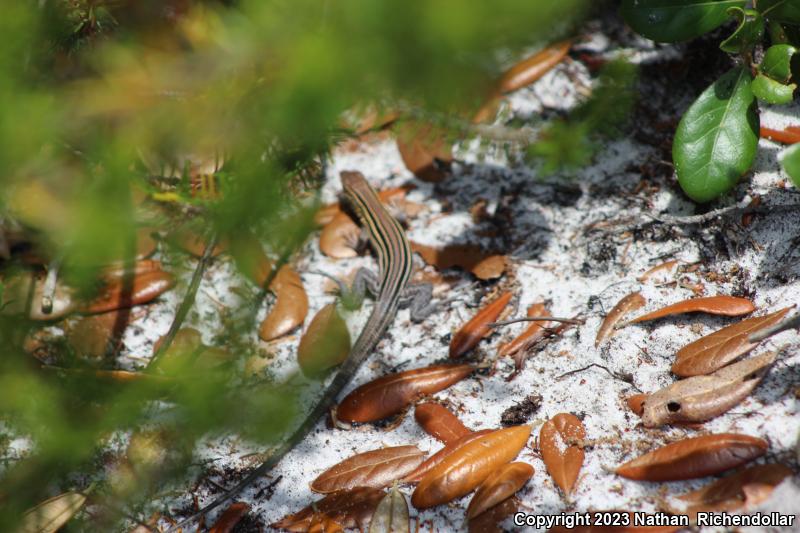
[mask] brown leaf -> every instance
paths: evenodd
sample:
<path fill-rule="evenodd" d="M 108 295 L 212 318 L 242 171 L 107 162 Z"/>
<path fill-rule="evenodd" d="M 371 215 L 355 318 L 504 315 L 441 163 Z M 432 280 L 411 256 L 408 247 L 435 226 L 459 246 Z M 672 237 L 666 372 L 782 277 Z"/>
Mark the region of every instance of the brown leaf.
<path fill-rule="evenodd" d="M 322 514 L 346 528 L 351 528 L 355 527 L 364 528 L 371 518 L 375 509 L 384 496 L 384 490 L 366 487 L 356 487 L 356 488 L 344 490 L 333 493 L 293 514 L 288 515 L 279 521 L 271 524 L 271 527 L 296 532 L 304 532 L 309 530 L 315 514 Z"/>
<path fill-rule="evenodd" d="M 519 510 L 520 502 L 516 497 L 511 497 L 492 507 L 474 518 L 469 520 L 468 525 L 468 533 L 504 533 L 504 530 L 497 525 Z"/>
<path fill-rule="evenodd" d="M 729 316 L 738 316 L 748 314 L 756 309 L 752 302 L 748 299 L 722 295 L 724 296 L 716 296 L 696 298 L 685 300 L 662 308 L 629 321 L 626 325 L 657 319 L 672 315 L 695 312 L 701 312 L 718 315 Z"/>
<path fill-rule="evenodd" d="M 514 459 L 526 444 L 531 432 L 531 426 L 524 425 L 506 428 L 483 435 L 463 446 L 448 456 L 422 478 L 412 495 L 412 503 L 418 510 L 445 503 L 467 494 L 479 485 L 495 470 Z"/>
<path fill-rule="evenodd" d="M 59 319 L 75 311 L 77 306 L 73 289 L 60 283 L 56 283 L 51 313 L 42 313 L 42 299 L 44 292 L 45 278 L 37 275 L 33 272 L 24 272 L 7 278 L 0 279 L 3 285 L 2 306 L 0 306 L 0 313 L 7 315 L 21 315 L 27 313 L 30 320 L 46 321 Z"/>
<path fill-rule="evenodd" d="M 354 257 L 358 256 L 356 249 L 361 231 L 358 226 L 349 215 L 343 212 L 338 212 L 329 223 L 324 226 L 321 232 L 319 242 L 320 250 L 327 256 L 336 259 L 340 259 Z"/>
<path fill-rule="evenodd" d="M 310 533 L 344 533 L 343 526 L 325 514 L 321 513 L 316 513 L 312 518 L 311 522 L 307 530 Z"/>
<path fill-rule="evenodd" d="M 791 469 L 781 464 L 764 464 L 749 467 L 738 471 L 726 477 L 713 482 L 701 488 L 678 497 L 680 504 L 669 508 L 671 512 L 690 515 L 690 519 L 695 520 L 698 512 L 727 512 L 747 509 L 760 503 L 782 481 L 793 474 Z"/>
<path fill-rule="evenodd" d="M 461 365 L 437 365 L 388 375 L 367 383 L 355 389 L 342 400 L 337 409 L 337 419 L 349 422 L 370 422 L 382 419 L 397 413 L 423 395 L 432 394 L 447 388 L 473 373 L 474 368 L 468 364 Z"/>
<path fill-rule="evenodd" d="M 346 323 L 339 314 L 335 303 L 331 303 L 322 308 L 314 317 L 300 340 L 297 350 L 297 356 L 300 367 L 304 374 L 309 377 L 320 377 L 326 370 L 343 362 L 350 353 L 350 335 Z"/>
<path fill-rule="evenodd" d="M 271 341 L 288 333 L 303 323 L 308 312 L 308 301 L 306 293 L 299 275 L 286 264 L 278 272 L 270 285 L 270 289 L 276 296 L 276 302 L 261 324 L 259 331 L 259 336 L 262 340 Z"/>
<path fill-rule="evenodd" d="M 627 398 L 626 402 L 631 411 L 635 413 L 636 415 L 641 416 L 643 412 L 644 408 L 644 403 L 649 395 L 645 393 L 639 393 Z"/>
<path fill-rule="evenodd" d="M 457 358 L 462 356 L 472 349 L 485 337 L 489 335 L 492 331 L 488 324 L 495 322 L 512 297 L 511 291 L 504 293 L 493 301 L 484 307 L 471 319 L 463 326 L 459 330 L 453 337 L 450 344 L 449 353 L 449 358 Z"/>
<path fill-rule="evenodd" d="M 739 466 L 762 456 L 768 448 L 768 443 L 762 439 L 745 435 L 725 433 L 685 439 L 664 446 L 619 466 L 616 470 L 617 474 L 630 479 L 645 481 L 674 481 L 692 479 L 716 474 Z"/>
<path fill-rule="evenodd" d="M 437 403 L 422 403 L 415 406 L 415 419 L 425 432 L 446 444 L 456 441 L 466 435 L 473 432 L 465 427 L 458 417 L 445 407 Z"/>
<path fill-rule="evenodd" d="M 649 269 L 641 275 L 638 279 L 642 283 L 650 279 L 654 275 L 662 271 L 666 271 L 671 270 L 677 266 L 680 262 L 677 260 L 669 260 L 653 267 Z"/>
<path fill-rule="evenodd" d="M 467 509 L 467 517 L 471 520 L 496 505 L 512 496 L 523 487 L 534 474 L 534 468 L 529 464 L 522 462 L 513 462 L 503 466 L 488 476 L 477 489 Z"/>
<path fill-rule="evenodd" d="M 87 313 L 100 313 L 122 308 L 148 303 L 170 289 L 175 285 L 175 278 L 169 273 L 162 271 L 153 271 L 133 276 L 130 291 L 126 289 L 124 281 L 120 280 L 106 284 L 93 299 L 81 306 L 80 311 Z"/>
<path fill-rule="evenodd" d="M 429 472 L 439 464 L 447 457 L 464 446 L 486 434 L 490 433 L 492 430 L 485 429 L 472 432 L 446 445 L 436 453 L 427 459 L 412 472 L 403 478 L 402 482 L 407 483 L 417 483 Z"/>
<path fill-rule="evenodd" d="M 67 332 L 67 339 L 69 343 L 80 356 L 95 358 L 104 357 L 108 351 L 115 351 L 120 347 L 122 336 L 131 319 L 131 313 L 129 309 L 124 309 L 105 313 L 81 317 Z"/>
<path fill-rule="evenodd" d="M 209 533 L 231 533 L 235 527 L 250 510 L 250 505 L 244 502 L 234 502 L 223 512 L 209 531 Z"/>
<path fill-rule="evenodd" d="M 168 348 L 156 365 L 161 370 L 166 374 L 171 374 L 175 375 L 199 369 L 206 370 L 216 367 L 232 360 L 230 352 L 216 347 L 211 347 L 203 344 L 201 334 L 197 329 L 185 327 L 179 330 Z M 153 354 L 157 353 L 166 336 L 165 334 L 155 342 L 153 348 Z"/>
<path fill-rule="evenodd" d="M 157 260 L 142 259 L 137 261 L 129 268 L 122 264 L 114 264 L 103 269 L 100 276 L 105 282 L 118 282 L 127 275 L 135 276 L 147 273 L 161 271 L 163 270 L 161 262 Z"/>
<path fill-rule="evenodd" d="M 384 487 L 401 478 L 411 472 L 423 462 L 425 454 L 415 446 L 399 446 L 379 449 L 357 454 L 339 463 L 322 473 L 311 483 L 310 488 L 314 491 L 320 493 L 328 493 L 360 486 L 378 488 Z"/>
<path fill-rule="evenodd" d="M 15 533 L 55 533 L 75 515 L 83 506 L 86 501 L 86 496 L 73 492 L 67 492 L 42 502 L 25 512 Z"/>
<path fill-rule="evenodd" d="M 621 299 L 607 315 L 598 331 L 595 341 L 595 346 L 597 347 L 609 338 L 613 336 L 615 332 L 615 326 L 626 314 L 639 309 L 646 304 L 646 300 L 639 292 L 629 294 Z"/>
<path fill-rule="evenodd" d="M 681 377 L 687 377 L 708 374 L 726 365 L 754 348 L 759 343 L 751 343 L 748 339 L 751 333 L 778 323 L 781 319 L 791 308 L 786 308 L 768 315 L 749 318 L 715 332 L 687 345 L 677 352 L 676 360 L 671 369 L 673 373 Z"/>
<path fill-rule="evenodd" d="M 546 322 L 531 322 L 529 325 L 521 334 L 511 341 L 500 346 L 497 353 L 498 357 L 510 356 L 514 356 L 520 352 L 525 352 L 532 346 L 547 335 L 551 322 Z M 536 303 L 528 307 L 527 312 L 527 317 L 546 316 L 552 316 L 544 303 Z"/>
<path fill-rule="evenodd" d="M 371 520 L 368 533 L 409 533 L 410 529 L 409 518 L 409 510 L 405 495 L 395 486 L 389 492 L 379 503 Z"/>
<path fill-rule="evenodd" d="M 240 233 L 230 241 L 230 252 L 240 272 L 259 287 L 263 287 L 273 270 L 273 263 L 265 253 L 261 243 L 251 231 L 246 231 Z"/>
<path fill-rule="evenodd" d="M 540 431 L 539 446 L 543 462 L 551 476 L 566 495 L 570 494 L 577 479 L 584 460 L 584 450 L 575 443 L 586 438 L 585 428 L 577 417 L 568 413 L 560 413 L 544 423 Z"/>
<path fill-rule="evenodd" d="M 396 128 L 397 146 L 406 168 L 421 180 L 429 182 L 438 182 L 446 177 L 452 158 L 452 146 L 444 130 L 440 129 L 433 125 L 408 121 L 403 121 Z"/>
<path fill-rule="evenodd" d="M 190 229 L 186 228 L 181 228 L 167 237 L 167 241 L 188 253 L 198 258 L 203 256 L 207 243 L 207 239 L 199 235 Z M 220 240 L 215 246 L 211 253 L 211 257 L 215 257 L 222 253 L 227 248 L 227 244 L 224 240 Z"/>
<path fill-rule="evenodd" d="M 506 256 L 484 252 L 480 246 L 467 244 L 448 245 L 442 248 L 431 247 L 411 241 L 412 250 L 420 255 L 426 263 L 435 267 L 439 270 L 456 267 L 471 272 L 479 279 L 488 280 L 500 277 L 506 269 Z"/>
<path fill-rule="evenodd" d="M 644 409 L 642 420 L 645 427 L 658 427 L 665 424 L 680 422 L 700 422 L 711 419 L 723 413 L 743 400 L 758 384 L 776 357 L 777 352 L 769 352 L 725 367 L 710 375 L 693 377 L 678 381 L 667 387 L 649 395 L 644 402 Z"/>

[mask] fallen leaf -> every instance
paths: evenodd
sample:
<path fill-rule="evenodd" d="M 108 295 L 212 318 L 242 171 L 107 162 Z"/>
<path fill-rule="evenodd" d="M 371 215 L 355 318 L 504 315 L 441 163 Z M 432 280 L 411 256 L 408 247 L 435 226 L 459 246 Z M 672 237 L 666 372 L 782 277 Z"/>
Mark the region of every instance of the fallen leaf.
<path fill-rule="evenodd" d="M 629 321 L 626 325 L 657 319 L 672 315 L 695 312 L 701 312 L 718 315 L 729 316 L 738 316 L 750 313 L 756 309 L 752 302 L 748 299 L 728 296 L 712 296 L 685 300 L 662 308 Z"/>
<path fill-rule="evenodd" d="M 522 462 L 512 462 L 501 467 L 486 478 L 477 489 L 467 509 L 467 517 L 471 520 L 496 505 L 512 496 L 523 487 L 534 474 L 534 468 L 529 464 Z"/>
<path fill-rule="evenodd" d="M 131 281 L 130 289 L 126 288 L 126 284 L 122 279 L 105 284 L 94 298 L 80 306 L 80 311 L 86 313 L 101 313 L 142 304 L 148 303 L 175 286 L 175 278 L 170 273 L 162 271 L 150 271 L 138 275 L 134 275 Z"/>
<path fill-rule="evenodd" d="M 131 269 L 122 264 L 115 264 L 103 269 L 100 275 L 101 279 L 107 282 L 118 282 L 128 275 L 135 276 L 152 272 L 157 272 L 163 270 L 161 262 L 157 260 L 142 259 L 134 262 Z"/>
<path fill-rule="evenodd" d="M 760 137 L 784 144 L 791 144 L 800 143 L 800 132 L 788 128 L 784 130 L 777 130 L 761 126 L 760 131 Z"/>
<path fill-rule="evenodd" d="M 478 437 L 447 456 L 421 479 L 412 496 L 412 503 L 418 510 L 446 503 L 467 494 L 479 485 L 494 471 L 515 458 L 526 444 L 531 432 L 531 426 L 523 425 L 497 430 Z"/>
<path fill-rule="evenodd" d="M 66 339 L 78 356 L 94 358 L 104 357 L 109 351 L 114 352 L 121 346 L 123 334 L 131 319 L 131 313 L 129 309 L 123 309 L 106 313 L 91 315 L 82 317 L 72 326 L 67 329 Z"/>
<path fill-rule="evenodd" d="M 64 525 L 82 508 L 86 501 L 86 496 L 75 492 L 67 492 L 42 502 L 25 512 L 15 533 L 55 533 Z"/>
<path fill-rule="evenodd" d="M 499 523 L 503 521 L 510 516 L 519 510 L 520 502 L 516 497 L 511 497 L 492 507 L 474 518 L 469 520 L 468 525 L 468 533 L 504 533 L 505 530 L 499 527 Z"/>
<path fill-rule="evenodd" d="M 643 412 L 644 408 L 644 403 L 649 395 L 645 393 L 639 393 L 641 394 L 636 394 L 627 398 L 626 402 L 631 411 L 635 413 L 636 415 L 641 416 Z"/>
<path fill-rule="evenodd" d="M 370 522 L 369 533 L 410 533 L 409 514 L 409 510 L 405 495 L 395 486 L 383 498 L 377 507 Z"/>
<path fill-rule="evenodd" d="M 415 446 L 399 446 L 384 448 L 356 454 L 330 468 L 321 474 L 311 483 L 310 488 L 314 491 L 320 493 L 328 493 L 360 486 L 378 488 L 388 486 L 394 481 L 400 479 L 414 470 L 423 462 L 425 454 Z"/>
<path fill-rule="evenodd" d="M 268 287 L 276 296 L 276 302 L 260 326 L 259 337 L 265 341 L 270 341 L 287 334 L 303 322 L 308 312 L 308 299 L 300 277 L 290 266 L 284 264 Z"/>
<path fill-rule="evenodd" d="M 310 525 L 307 530 L 310 533 L 344 533 L 343 526 L 325 514 L 321 513 L 317 513 L 313 515 Z"/>
<path fill-rule="evenodd" d="M 616 324 L 627 314 L 641 308 L 646 304 L 646 300 L 640 293 L 636 292 L 627 295 L 621 299 L 607 315 L 603 321 L 598 331 L 595 341 L 595 348 L 614 335 Z"/>
<path fill-rule="evenodd" d="M 500 346 L 497 353 L 498 357 L 511 356 L 513 357 L 520 352 L 525 352 L 532 346 L 547 335 L 551 322 L 544 321 L 531 322 L 529 325 L 521 334 L 511 341 Z M 527 312 L 527 317 L 546 316 L 552 316 L 544 303 L 536 303 L 528 307 Z"/>
<path fill-rule="evenodd" d="M 584 460 L 584 451 L 576 442 L 584 439 L 586 435 L 584 426 L 576 416 L 568 413 L 559 413 L 544 423 L 540 431 L 539 446 L 543 462 L 551 476 L 566 495 L 570 494 L 577 479 Z"/>
<path fill-rule="evenodd" d="M 0 279 L 3 285 L 2 306 L 0 306 L 0 313 L 7 315 L 20 315 L 27 314 L 31 320 L 46 321 L 59 319 L 77 310 L 77 304 L 75 300 L 75 293 L 73 289 L 61 283 L 56 283 L 52 301 L 52 308 L 50 313 L 43 313 L 42 308 L 42 299 L 44 292 L 45 278 L 37 275 L 33 272 L 24 272 L 8 278 Z"/>
<path fill-rule="evenodd" d="M 654 275 L 663 271 L 668 271 L 674 269 L 681 262 L 677 260 L 670 260 L 654 266 L 643 273 L 638 279 L 638 281 L 643 283 L 647 281 Z"/>
<path fill-rule="evenodd" d="M 747 435 L 724 433 L 684 439 L 661 447 L 626 463 L 615 469 L 618 475 L 631 479 L 645 481 L 674 481 L 692 479 L 717 474 L 726 470 L 740 466 L 761 456 L 767 451 L 768 444 L 765 440 Z"/>
<path fill-rule="evenodd" d="M 202 257 L 206 248 L 208 239 L 196 233 L 192 230 L 187 228 L 181 228 L 169 235 L 165 240 L 184 251 L 198 258 Z M 216 257 L 224 251 L 228 245 L 224 240 L 220 240 L 215 246 L 211 253 L 211 257 Z"/>
<path fill-rule="evenodd" d="M 273 270 L 273 263 L 265 253 L 261 243 L 251 231 L 245 231 L 237 234 L 238 235 L 230 240 L 229 251 L 234 260 L 239 271 L 245 276 L 259 287 L 263 287 Z"/>
<path fill-rule="evenodd" d="M 350 216 L 343 212 L 338 212 L 329 223 L 324 226 L 320 234 L 319 245 L 321 252 L 325 255 L 332 258 L 337 259 L 356 257 L 358 254 L 356 250 L 361 232 L 360 229 Z"/>
<path fill-rule="evenodd" d="M 417 253 L 424 259 L 426 263 L 440 270 L 457 267 L 470 272 L 479 279 L 486 280 L 495 279 L 501 276 L 506 268 L 506 257 L 503 255 L 487 253 L 477 245 L 465 244 L 448 245 L 442 248 L 433 247 L 417 243 L 412 241 L 410 244 L 413 251 Z"/>
<path fill-rule="evenodd" d="M 469 365 L 437 365 L 388 375 L 369 382 L 355 389 L 342 400 L 336 411 L 337 419 L 348 422 L 372 422 L 396 414 L 422 396 L 443 390 L 469 376 L 475 369 Z"/>
<path fill-rule="evenodd" d="M 756 347 L 758 343 L 749 343 L 749 335 L 754 332 L 778 323 L 781 319 L 791 308 L 786 308 L 765 316 L 749 318 L 735 324 L 726 327 L 687 345 L 677 352 L 676 360 L 671 369 L 673 373 L 681 377 L 686 377 L 709 374 L 728 364 Z"/>
<path fill-rule="evenodd" d="M 250 505 L 244 502 L 235 502 L 228 507 L 221 515 L 214 524 L 209 531 L 209 533 L 231 533 L 236 526 L 241 520 L 250 510 Z"/>
<path fill-rule="evenodd" d="M 289 515 L 271 525 L 271 527 L 296 532 L 303 532 L 308 531 L 315 514 L 321 514 L 325 515 L 345 528 L 364 528 L 371 518 L 377 506 L 384 496 L 384 490 L 366 487 L 357 487 L 352 489 L 343 490 L 330 494 L 297 512 Z"/>
<path fill-rule="evenodd" d="M 693 377 L 678 381 L 667 387 L 649 395 L 645 401 L 642 419 L 644 426 L 650 428 L 677 422 L 700 422 L 711 419 L 723 413 L 743 400 L 757 385 L 777 356 L 777 352 L 769 352 L 725 367 L 710 375 Z"/>
<path fill-rule="evenodd" d="M 691 520 L 696 520 L 697 512 L 726 512 L 746 510 L 762 502 L 785 478 L 793 475 L 793 471 L 785 465 L 779 464 L 763 464 L 748 467 L 698 489 L 677 497 L 677 505 L 668 505 L 670 512 L 689 515 Z"/>
<path fill-rule="evenodd" d="M 404 483 L 417 483 L 429 472 L 444 460 L 448 456 L 473 441 L 494 430 L 485 429 L 472 432 L 454 441 L 447 444 L 437 452 L 427 459 L 412 472 L 401 480 Z"/>
<path fill-rule="evenodd" d="M 175 335 L 171 344 L 155 366 L 168 375 L 178 375 L 199 369 L 208 370 L 231 361 L 232 357 L 231 353 L 224 349 L 203 345 L 201 333 L 197 329 L 185 327 L 179 330 Z M 165 334 L 155 342 L 153 348 L 153 354 L 157 353 L 166 336 Z"/>
<path fill-rule="evenodd" d="M 407 169 L 420 179 L 429 182 L 438 182 L 445 178 L 453 158 L 452 153 L 452 146 L 445 131 L 433 125 L 408 121 L 403 121 L 395 128 L 398 150 Z"/>
<path fill-rule="evenodd" d="M 311 321 L 306 331 L 301 338 L 297 351 L 298 362 L 303 373 L 308 377 L 321 377 L 326 370 L 343 362 L 350 353 L 350 335 L 346 323 L 339 314 L 335 303 L 331 303 L 322 308 Z"/>
<path fill-rule="evenodd" d="M 489 335 L 492 331 L 488 324 L 495 322 L 512 297 L 511 291 L 504 293 L 493 301 L 484 307 L 471 319 L 464 325 L 459 330 L 452 338 L 449 349 L 449 358 L 455 358 L 461 357 L 472 349 L 485 337 Z"/>
<path fill-rule="evenodd" d="M 415 419 L 425 432 L 446 444 L 453 442 L 473 432 L 465 427 L 458 417 L 445 407 L 437 403 L 422 403 L 415 406 Z"/>

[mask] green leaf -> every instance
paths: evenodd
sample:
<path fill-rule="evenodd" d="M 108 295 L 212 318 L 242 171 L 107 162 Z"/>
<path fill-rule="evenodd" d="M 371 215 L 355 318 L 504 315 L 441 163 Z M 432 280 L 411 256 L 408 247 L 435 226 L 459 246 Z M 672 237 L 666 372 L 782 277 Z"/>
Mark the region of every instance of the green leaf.
<path fill-rule="evenodd" d="M 752 49 L 754 45 L 760 41 L 764 34 L 765 28 L 764 20 L 760 13 L 751 9 L 746 10 L 738 7 L 732 7 L 727 10 L 728 15 L 738 18 L 739 24 L 733 34 L 732 34 L 720 44 L 720 49 L 729 53 L 736 54 L 742 53 Z"/>
<path fill-rule="evenodd" d="M 783 169 L 797 188 L 800 188 L 800 144 L 794 144 L 782 152 L 779 156 L 779 160 Z"/>
<path fill-rule="evenodd" d="M 746 0 L 623 0 L 620 13 L 626 22 L 633 30 L 650 39 L 662 42 L 674 42 L 688 40 L 713 30 L 725 22 L 728 17 L 727 10 L 732 7 L 744 8 Z"/>
<path fill-rule="evenodd" d="M 759 67 L 760 72 L 778 82 L 785 83 L 789 81 L 791 77 L 791 61 L 792 57 L 797 51 L 796 47 L 786 44 L 772 45 L 767 51 Z"/>
<path fill-rule="evenodd" d="M 795 0 L 761 0 L 757 3 L 758 8 L 762 15 L 772 20 L 793 24 L 800 24 L 800 3 Z"/>
<path fill-rule="evenodd" d="M 796 84 L 784 84 L 762 74 L 758 74 L 752 84 L 752 93 L 760 100 L 770 104 L 787 104 L 792 102 L 794 91 L 796 88 Z"/>
<path fill-rule="evenodd" d="M 746 68 L 738 67 L 726 73 L 704 91 L 684 114 L 677 129 L 673 144 L 673 158 L 679 182 L 685 193 L 696 202 L 708 202 L 733 188 L 741 176 L 750 168 L 755 156 L 758 139 L 759 123 L 754 96 L 751 90 L 752 77 Z"/>

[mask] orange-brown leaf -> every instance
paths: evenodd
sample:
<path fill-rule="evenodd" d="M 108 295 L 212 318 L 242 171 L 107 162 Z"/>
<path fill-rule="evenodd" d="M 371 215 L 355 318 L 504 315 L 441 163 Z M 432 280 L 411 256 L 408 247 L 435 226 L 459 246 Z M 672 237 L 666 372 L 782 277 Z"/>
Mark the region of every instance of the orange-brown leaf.
<path fill-rule="evenodd" d="M 577 417 L 568 413 L 560 413 L 552 418 L 543 425 L 540 431 L 539 445 L 542 459 L 550 475 L 566 495 L 570 493 L 577 479 L 584 460 L 584 451 L 577 443 L 586 437 L 585 428 Z"/>
<path fill-rule="evenodd" d="M 760 131 L 760 137 L 784 144 L 791 144 L 800 143 L 800 132 L 788 128 L 784 130 L 777 130 L 761 126 Z"/>
<path fill-rule="evenodd" d="M 595 341 L 595 346 L 597 347 L 614 334 L 616 325 L 626 314 L 639 309 L 646 304 L 646 300 L 640 293 L 636 292 L 627 295 L 621 299 L 607 315 L 598 331 Z"/>
<path fill-rule="evenodd" d="M 484 280 L 494 279 L 500 277 L 506 269 L 506 257 L 503 255 L 487 253 L 478 245 L 463 244 L 448 245 L 442 248 L 438 248 L 417 243 L 412 241 L 411 246 L 412 250 L 420 255 L 426 263 L 435 267 L 439 270 L 456 267 L 470 272 L 478 278 Z"/>
<path fill-rule="evenodd" d="M 81 317 L 79 321 L 72 327 L 68 329 L 67 340 L 79 356 L 98 358 L 105 356 L 108 350 L 116 351 L 120 346 L 123 334 L 131 319 L 131 312 L 128 308 L 105 313 Z"/>
<path fill-rule="evenodd" d="M 531 322 L 529 325 L 521 334 L 511 341 L 500 346 L 497 353 L 498 357 L 513 356 L 518 353 L 527 351 L 532 346 L 547 335 L 551 322 L 544 322 Z M 527 312 L 527 317 L 546 316 L 552 316 L 544 303 L 535 303 L 528 307 Z"/>
<path fill-rule="evenodd" d="M 230 252 L 240 272 L 258 286 L 263 287 L 273 270 L 273 263 L 265 253 L 261 243 L 252 232 L 244 232 L 231 239 L 230 246 Z"/>
<path fill-rule="evenodd" d="M 344 398 L 337 408 L 337 417 L 341 420 L 349 422 L 369 422 L 379 420 L 398 413 L 421 396 L 434 393 L 447 388 L 471 374 L 475 368 L 469 365 L 437 365 L 388 375 L 364 384 L 353 391 Z"/>
<path fill-rule="evenodd" d="M 298 362 L 303 373 L 310 377 L 318 377 L 328 369 L 344 361 L 350 353 L 350 334 L 345 322 L 339 314 L 335 303 L 331 303 L 322 308 L 313 318 L 301 339 L 297 351 Z"/>
<path fill-rule="evenodd" d="M 749 335 L 754 332 L 778 323 L 791 308 L 785 308 L 769 315 L 749 318 L 715 332 L 687 345 L 677 352 L 676 360 L 671 369 L 673 373 L 681 377 L 687 377 L 712 373 L 753 349 L 758 343 L 749 343 Z"/>
<path fill-rule="evenodd" d="M 308 301 L 306 293 L 299 275 L 285 264 L 278 272 L 270 285 L 270 290 L 276 294 L 276 302 L 260 326 L 259 335 L 262 340 L 271 341 L 288 333 L 303 323 L 308 312 Z"/>
<path fill-rule="evenodd" d="M 93 299 L 82 306 L 80 311 L 88 313 L 100 313 L 150 302 L 174 286 L 175 280 L 171 274 L 163 271 L 149 271 L 133 277 L 130 290 L 126 290 L 125 283 L 121 279 L 105 285 Z"/>
<path fill-rule="evenodd" d="M 506 428 L 483 435 L 463 446 L 448 456 L 422 478 L 412 496 L 412 504 L 419 509 L 426 508 L 445 503 L 469 493 L 480 484 L 494 471 L 515 458 L 526 444 L 531 432 L 531 426 L 524 425 Z"/>
<path fill-rule="evenodd" d="M 410 121 L 403 121 L 396 130 L 397 138 L 397 146 L 406 168 L 422 181 L 435 182 L 441 181 L 447 174 L 447 170 L 452 160 L 452 145 L 446 136 L 446 132 L 430 124 L 422 124 Z"/>
<path fill-rule="evenodd" d="M 466 435 L 473 432 L 465 427 L 458 417 L 445 407 L 437 403 L 424 403 L 418 404 L 415 408 L 415 419 L 425 432 L 446 444 L 456 441 Z"/>
<path fill-rule="evenodd" d="M 685 439 L 664 446 L 619 466 L 616 470 L 617 474 L 630 479 L 646 481 L 672 481 L 692 479 L 717 474 L 726 470 L 737 467 L 763 455 L 768 447 L 768 443 L 762 439 L 745 435 L 725 433 Z"/>
<path fill-rule="evenodd" d="M 534 468 L 529 464 L 522 462 L 513 462 L 503 466 L 488 476 L 477 489 L 467 509 L 467 515 L 470 520 L 510 497 L 523 487 L 534 474 Z"/>
<path fill-rule="evenodd" d="M 379 449 L 357 454 L 335 465 L 318 476 L 311 484 L 311 489 L 316 492 L 323 493 L 328 493 L 360 486 L 378 488 L 384 487 L 412 472 L 417 467 L 422 463 L 425 454 L 415 446 L 399 446 Z"/>
<path fill-rule="evenodd" d="M 635 413 L 636 415 L 641 416 L 643 412 L 644 408 L 644 403 L 649 394 L 644 393 L 640 393 L 634 395 L 627 398 L 626 402 L 631 411 Z"/>
<path fill-rule="evenodd" d="M 654 266 L 643 273 L 638 279 L 638 281 L 643 282 L 647 281 L 651 277 L 657 273 L 664 271 L 672 270 L 674 268 L 679 264 L 679 260 L 670 260 Z"/>
<path fill-rule="evenodd" d="M 447 457 L 464 446 L 486 434 L 490 433 L 492 430 L 485 429 L 472 432 L 446 445 L 436 453 L 427 459 L 412 472 L 401 480 L 405 483 L 417 483 L 429 472 L 439 464 Z"/>
<path fill-rule="evenodd" d="M 288 515 L 279 521 L 271 524 L 271 527 L 296 532 L 302 532 L 309 531 L 315 515 L 320 514 L 346 528 L 358 527 L 364 529 L 384 495 L 384 490 L 367 487 L 356 487 L 356 488 L 344 490 L 333 493 L 293 514 Z"/>
<path fill-rule="evenodd" d="M 506 93 L 515 91 L 536 81 L 563 60 L 570 48 L 572 41 L 566 40 L 549 46 L 517 63 L 504 73 L 498 82 L 497 86 L 500 92 Z"/>
<path fill-rule="evenodd" d="M 339 259 L 354 257 L 358 255 L 355 249 L 361 232 L 358 226 L 347 213 L 341 212 L 337 212 L 329 223 L 324 226 L 320 234 L 319 244 L 321 252 L 330 258 Z"/>
<path fill-rule="evenodd" d="M 230 533 L 241 520 L 250 510 L 250 505 L 244 502 L 235 502 L 226 509 L 210 529 L 208 533 Z"/>
<path fill-rule="evenodd" d="M 499 527 L 499 523 L 519 510 L 520 502 L 516 497 L 511 497 L 506 499 L 472 519 L 468 521 L 468 533 L 504 533 L 505 530 Z"/>
<path fill-rule="evenodd" d="M 722 295 L 724 296 L 716 296 L 696 298 L 685 300 L 662 308 L 631 320 L 628 324 L 639 323 L 645 321 L 653 320 L 673 315 L 696 312 L 727 316 L 739 316 L 751 313 L 756 309 L 752 302 L 748 299 Z"/>
<path fill-rule="evenodd" d="M 512 296 L 512 292 L 506 292 L 484 307 L 455 334 L 452 339 L 450 344 L 449 353 L 450 358 L 457 358 L 462 356 L 472 349 L 485 337 L 490 334 L 492 330 L 488 324 L 495 322 L 509 302 Z"/>

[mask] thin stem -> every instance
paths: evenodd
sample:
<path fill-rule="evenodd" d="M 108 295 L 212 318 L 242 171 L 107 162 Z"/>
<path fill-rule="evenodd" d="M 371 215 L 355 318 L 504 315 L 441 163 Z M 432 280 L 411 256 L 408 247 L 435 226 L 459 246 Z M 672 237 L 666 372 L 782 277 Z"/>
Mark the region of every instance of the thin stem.
<path fill-rule="evenodd" d="M 751 343 L 759 342 L 778 333 L 788 330 L 800 328 L 800 313 L 777 324 L 750 335 L 748 340 Z"/>
<path fill-rule="evenodd" d="M 579 319 L 546 316 L 535 316 L 533 317 L 526 317 L 496 322 L 488 324 L 488 327 L 494 328 L 508 325 L 522 322 L 543 321 L 561 322 L 563 323 L 580 325 L 585 323 L 585 320 Z"/>

